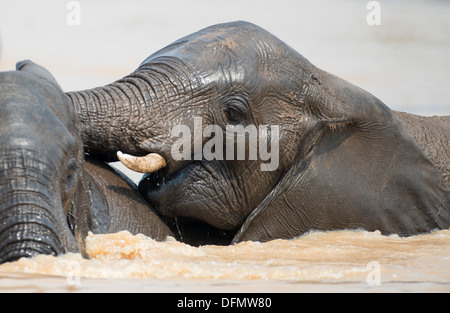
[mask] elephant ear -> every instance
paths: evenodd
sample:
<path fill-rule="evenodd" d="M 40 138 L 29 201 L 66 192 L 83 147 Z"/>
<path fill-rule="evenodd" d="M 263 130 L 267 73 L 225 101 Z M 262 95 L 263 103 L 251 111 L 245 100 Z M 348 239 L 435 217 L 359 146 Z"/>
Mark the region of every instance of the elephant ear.
<path fill-rule="evenodd" d="M 110 212 L 107 200 L 101 190 L 101 188 L 90 174 L 83 170 L 81 175 L 80 184 L 68 215 L 68 220 L 79 245 L 80 251 L 84 257 L 89 257 L 86 251 L 86 239 L 89 232 L 96 234 L 104 234 L 108 232 L 110 225 Z"/>
<path fill-rule="evenodd" d="M 362 229 L 370 231 L 380 230 L 384 234 L 410 235 L 435 229 L 450 228 L 450 192 L 439 171 L 407 132 L 391 110 L 375 97 L 343 80 L 322 72 L 311 79 L 303 92 L 303 106 L 308 108 L 315 123 L 300 140 L 296 158 L 291 167 L 284 175 L 276 187 L 246 220 L 234 239 L 234 243 L 247 240 L 266 241 L 281 238 L 287 239 L 296 237 L 311 230 Z"/>
<path fill-rule="evenodd" d="M 16 64 L 16 70 L 33 74 L 43 79 L 44 79 L 53 84 L 60 89 L 59 85 L 53 75 L 46 69 L 30 60 L 23 60 L 25 61 L 21 61 Z"/>

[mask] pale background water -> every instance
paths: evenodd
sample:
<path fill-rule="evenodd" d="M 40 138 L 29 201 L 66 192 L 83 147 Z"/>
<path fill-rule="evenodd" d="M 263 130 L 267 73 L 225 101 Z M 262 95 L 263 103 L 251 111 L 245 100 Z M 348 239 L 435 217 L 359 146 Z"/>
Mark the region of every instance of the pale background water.
<path fill-rule="evenodd" d="M 450 1 L 440 0 L 381 0 L 381 26 L 369 26 L 366 20 L 369 11 L 365 0 L 271 0 L 229 0 L 225 1 L 205 0 L 152 1 L 145 0 L 133 1 L 81 0 L 81 26 L 68 26 L 67 21 L 67 0 L 0 0 L 0 71 L 12 70 L 18 60 L 31 59 L 48 68 L 66 91 L 90 88 L 113 82 L 134 70 L 150 54 L 184 36 L 213 24 L 241 20 L 252 22 L 268 30 L 286 42 L 317 66 L 343 78 L 371 92 L 393 109 L 427 115 L 450 115 Z M 81 290 L 136 290 L 148 289 L 152 291 L 213 290 L 225 291 L 298 290 L 331 291 L 336 284 L 335 280 L 330 284 L 317 277 L 311 277 L 295 284 L 276 281 L 270 283 L 230 281 L 213 282 L 207 281 L 150 280 L 135 282 L 124 281 L 113 284 L 103 281 L 84 281 Z M 449 233 L 442 233 L 448 239 L 424 255 L 413 256 L 425 262 L 402 267 L 393 261 L 393 267 L 414 274 L 386 289 L 382 286 L 376 290 L 402 290 L 413 291 L 417 285 L 407 283 L 408 279 L 420 281 L 424 290 L 449 291 L 450 278 L 444 274 L 450 272 Z M 65 279 L 36 277 L 29 274 L 0 275 L 0 290 L 39 291 L 72 291 L 65 283 Z M 358 279 L 343 282 L 340 289 L 350 291 L 369 290 L 363 280 Z M 330 243 L 317 241 L 319 257 Z M 357 236 L 355 246 L 364 246 L 365 236 Z M 429 265 L 438 264 L 431 274 L 424 269 Z M 383 244 L 390 245 L 389 238 L 378 243 L 383 251 Z M 355 262 L 353 254 L 347 262 Z M 442 255 L 433 260 L 440 250 Z M 345 258 L 336 263 L 345 264 Z M 137 181 L 140 176 L 132 176 Z M 327 271 L 327 263 L 322 270 Z"/>
<path fill-rule="evenodd" d="M 381 26 L 369 26 L 366 21 L 369 12 L 366 7 L 368 1 L 360 0 L 229 0 L 225 1 L 205 0 L 176 1 L 128 0 L 80 0 L 81 10 L 81 26 L 69 26 L 66 21 L 69 12 L 66 8 L 67 0 L 0 0 L 0 37 L 1 43 L 0 70 L 13 70 L 16 61 L 30 58 L 51 70 L 66 91 L 89 88 L 109 83 L 131 72 L 150 54 L 180 38 L 210 25 L 238 20 L 245 20 L 261 26 L 285 41 L 318 67 L 350 81 L 374 94 L 392 108 L 420 114 L 450 114 L 450 1 L 440 0 L 381 0 Z"/>

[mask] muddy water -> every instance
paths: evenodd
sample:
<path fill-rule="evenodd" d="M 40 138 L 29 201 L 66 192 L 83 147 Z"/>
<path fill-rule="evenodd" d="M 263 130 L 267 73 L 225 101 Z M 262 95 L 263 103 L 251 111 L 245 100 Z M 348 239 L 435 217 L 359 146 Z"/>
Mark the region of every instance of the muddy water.
<path fill-rule="evenodd" d="M 450 230 L 405 238 L 394 236 L 383 236 L 377 232 L 353 231 L 313 232 L 293 240 L 278 240 L 266 243 L 248 242 L 226 247 L 212 246 L 192 247 L 169 239 L 161 243 L 141 235 L 134 236 L 126 232 L 107 235 L 90 235 L 86 243 L 91 260 L 86 260 L 77 254 L 69 254 L 58 257 L 40 256 L 33 259 L 24 259 L 0 266 L 0 292 L 15 291 L 98 291 L 102 290 L 121 291 L 279 291 L 441 291 L 450 292 Z"/>

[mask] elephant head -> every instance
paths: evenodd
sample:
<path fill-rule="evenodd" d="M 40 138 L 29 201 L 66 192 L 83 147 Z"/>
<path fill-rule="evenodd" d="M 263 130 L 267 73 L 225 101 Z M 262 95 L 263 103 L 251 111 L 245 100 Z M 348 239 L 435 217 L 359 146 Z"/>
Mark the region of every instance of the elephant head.
<path fill-rule="evenodd" d="M 133 184 L 124 180 L 122 175 L 101 162 L 86 159 L 74 109 L 52 75 L 46 69 L 29 61 L 24 61 L 17 64 L 17 71 L 0 73 L 0 263 L 17 260 L 22 257 L 30 257 L 40 254 L 60 254 L 68 252 L 80 252 L 87 258 L 85 239 L 88 232 L 103 233 L 127 230 L 133 233 L 142 233 L 157 240 L 163 240 L 169 235 L 174 236 L 170 230 L 146 203 Z"/>
<path fill-rule="evenodd" d="M 246 240 L 264 241 L 279 238 L 292 238 L 312 229 L 362 228 L 405 235 L 450 226 L 450 192 L 438 170 L 408 133 L 394 113 L 378 99 L 369 93 L 312 65 L 309 61 L 273 35 L 257 26 L 243 21 L 210 27 L 181 39 L 148 57 L 134 73 L 108 86 L 68 94 L 76 109 L 81 122 L 84 143 L 89 152 L 106 160 L 115 160 L 117 150 L 139 157 L 126 156 L 133 162 L 150 153 L 155 153 L 164 158 L 163 168 L 144 177 L 140 184 L 141 191 L 160 213 L 170 217 L 200 220 L 221 229 L 236 232 L 235 242 Z M 247 138 L 255 144 L 244 145 L 239 151 L 239 138 Z M 271 147 L 273 161 L 266 158 Z M 234 142 L 229 145 L 230 132 Z"/>
<path fill-rule="evenodd" d="M 25 61 L 17 64 L 18 71 L 0 73 L 0 245 L 0 263 L 41 254 L 56 254 L 79 251 L 77 242 L 67 222 L 67 216 L 72 205 L 73 196 L 80 187 L 80 172 L 84 157 L 81 138 L 76 127 L 74 111 L 68 103 L 67 99 L 51 74 L 39 66 L 29 61 Z"/>

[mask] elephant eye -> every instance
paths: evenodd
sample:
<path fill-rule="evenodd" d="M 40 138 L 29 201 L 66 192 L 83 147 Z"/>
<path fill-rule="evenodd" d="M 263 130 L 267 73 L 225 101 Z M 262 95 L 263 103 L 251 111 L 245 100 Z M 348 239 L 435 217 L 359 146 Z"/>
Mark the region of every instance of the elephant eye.
<path fill-rule="evenodd" d="M 65 214 L 69 214 L 68 213 L 70 209 L 70 205 L 74 197 L 79 176 L 79 168 L 75 160 L 76 159 L 71 159 L 66 165 L 62 174 L 61 179 L 61 185 L 62 193 L 61 198 Z"/>
<path fill-rule="evenodd" d="M 242 116 L 240 112 L 237 109 L 233 108 L 229 108 L 225 110 L 227 111 L 226 112 L 227 118 L 230 122 L 238 122 L 240 121 Z"/>
<path fill-rule="evenodd" d="M 78 167 L 75 161 L 73 160 L 68 163 L 68 165 L 65 174 L 65 183 L 64 190 L 66 194 L 70 194 L 76 184 L 78 177 Z"/>
<path fill-rule="evenodd" d="M 232 101 L 232 102 L 228 104 L 224 110 L 225 116 L 228 121 L 233 124 L 239 124 L 245 122 L 247 118 L 247 113 L 246 115 L 247 110 L 245 105 L 240 101 Z"/>

